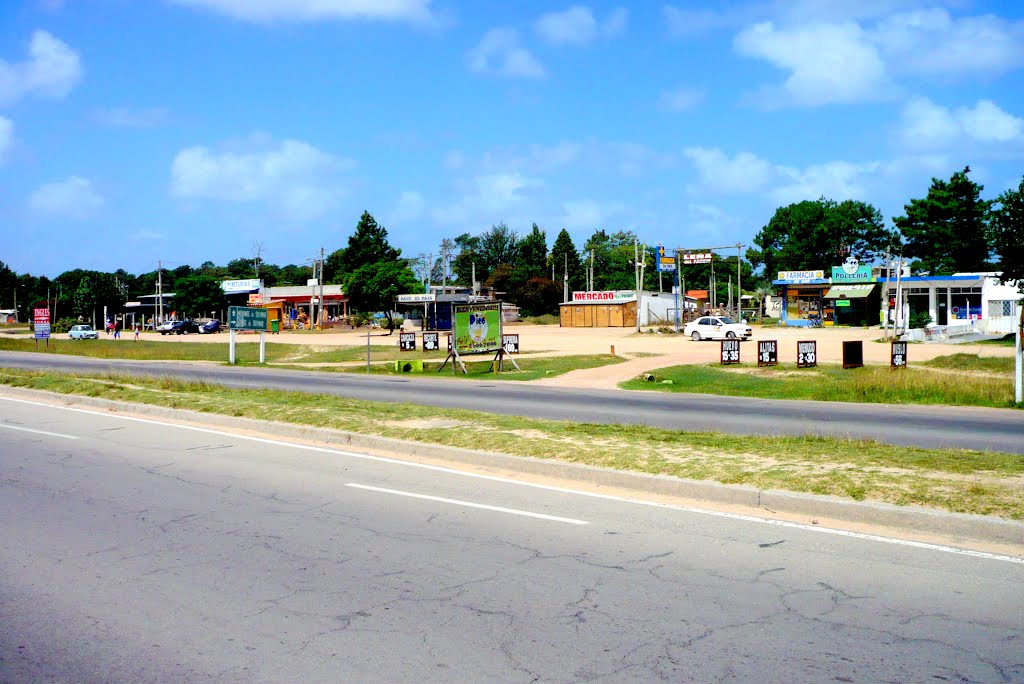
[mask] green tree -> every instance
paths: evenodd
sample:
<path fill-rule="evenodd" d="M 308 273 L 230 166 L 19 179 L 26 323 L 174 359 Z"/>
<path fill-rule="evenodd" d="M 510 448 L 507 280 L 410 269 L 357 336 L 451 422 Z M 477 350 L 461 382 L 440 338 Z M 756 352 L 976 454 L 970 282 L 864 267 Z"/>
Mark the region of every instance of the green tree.
<path fill-rule="evenodd" d="M 552 313 L 557 313 L 562 294 L 561 287 L 546 277 L 534 277 L 527 280 L 517 292 L 516 302 L 524 316 L 535 316 Z"/>
<path fill-rule="evenodd" d="M 73 296 L 75 314 L 87 320 L 95 322 L 95 312 L 97 303 L 96 294 L 92 281 L 89 275 L 84 275 L 79 281 Z"/>
<path fill-rule="evenodd" d="M 871 205 L 860 201 L 846 200 L 840 203 L 822 197 L 815 201 L 804 201 L 779 208 L 766 226 L 762 227 L 753 240 L 757 248 L 748 248 L 746 256 L 755 268 L 763 265 L 765 277 L 771 279 L 780 270 L 796 270 L 827 269 L 839 263 L 844 255 L 853 255 L 863 262 L 868 262 L 890 245 L 899 244 L 898 235 L 893 231 L 885 229 L 881 213 Z"/>
<path fill-rule="evenodd" d="M 173 307 L 181 317 L 198 318 L 206 315 L 223 306 L 224 301 L 224 295 L 220 280 L 211 276 L 199 274 L 194 274 L 178 279 L 175 284 L 175 294 L 173 302 Z"/>
<path fill-rule="evenodd" d="M 455 256 L 452 266 L 452 276 L 455 283 L 465 286 L 471 286 L 473 265 L 475 262 L 477 269 L 477 280 L 482 282 L 489 274 L 483 268 L 483 260 L 480 249 L 481 238 L 464 232 L 453 240 L 459 253 Z"/>
<path fill-rule="evenodd" d="M 963 171 L 955 172 L 948 182 L 934 178 L 925 199 L 913 199 L 905 207 L 905 215 L 892 219 L 905 240 L 904 255 L 918 259 L 921 269 L 931 275 L 947 275 L 957 272 L 987 270 L 990 266 L 991 247 L 989 241 L 988 220 L 992 201 L 979 199 L 983 186 L 968 179 L 970 168 L 966 166 Z"/>
<path fill-rule="evenodd" d="M 393 262 L 398 260 L 401 254 L 400 250 L 393 247 L 388 240 L 388 232 L 384 226 L 379 225 L 372 215 L 365 210 L 361 216 L 354 232 L 349 238 L 347 245 L 341 255 L 339 265 L 343 274 L 349 274 L 366 265 L 381 262 Z"/>
<path fill-rule="evenodd" d="M 395 260 L 375 262 L 361 266 L 349 275 L 345 283 L 345 290 L 349 297 L 350 305 L 355 312 L 372 313 L 383 311 L 387 317 L 389 332 L 393 330 L 394 325 L 392 315 L 395 296 L 402 293 L 417 292 L 422 286 L 415 274 L 403 263 Z"/>
<path fill-rule="evenodd" d="M 518 237 L 516 233 L 503 223 L 492 226 L 480 236 L 479 250 L 483 261 L 483 268 L 489 277 L 492 271 L 500 265 L 514 266 L 518 257 Z M 481 266 L 477 264 L 478 278 L 482 277 L 479 273 Z"/>
<path fill-rule="evenodd" d="M 533 222 L 531 231 L 520 239 L 517 247 L 518 261 L 515 265 L 517 272 L 517 278 L 521 278 L 525 281 L 530 278 L 546 276 L 547 270 L 547 262 L 548 254 L 545 231 L 541 230 L 537 224 Z"/>
<path fill-rule="evenodd" d="M 1023 177 L 1017 189 L 1004 192 L 996 201 L 996 206 L 992 213 L 991 224 L 992 243 L 998 256 L 996 269 L 1001 271 L 1003 280 L 1015 280 L 1024 294 L 1024 179 Z"/>
<path fill-rule="evenodd" d="M 561 283 L 567 270 L 570 291 L 582 289 L 585 285 L 585 278 L 580 256 L 567 230 L 563 228 L 558 235 L 552 248 L 551 263 L 554 267 L 556 282 Z"/>

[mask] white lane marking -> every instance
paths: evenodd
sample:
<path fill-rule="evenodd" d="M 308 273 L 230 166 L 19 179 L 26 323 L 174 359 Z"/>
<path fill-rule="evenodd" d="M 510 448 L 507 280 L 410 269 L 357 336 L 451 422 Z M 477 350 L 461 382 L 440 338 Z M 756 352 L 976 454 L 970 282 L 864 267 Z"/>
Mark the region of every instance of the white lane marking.
<path fill-rule="evenodd" d="M 64 434 L 28 428 L 12 425 L 5 423 L 0 423 L 0 427 L 13 430 L 33 433 L 43 435 L 68 439 L 75 440 L 79 439 L 79 437 L 71 435 Z"/>
<path fill-rule="evenodd" d="M 1 400 L 141 423 L 177 428 L 190 431 L 222 436 L 264 444 L 337 455 L 358 459 L 380 462 L 537 489 L 643 506 L 673 510 L 747 522 L 757 523 L 793 529 L 916 548 L 991 560 L 1024 564 L 1024 558 L 875 535 L 758 517 L 749 515 L 655 502 L 516 480 L 509 478 L 466 472 L 452 468 L 336 449 L 239 434 L 232 432 L 137 417 L 113 414 L 105 412 L 0 396 Z"/>
<path fill-rule="evenodd" d="M 466 507 L 486 510 L 539 519 L 560 522 L 577 525 L 587 525 L 587 521 L 503 507 L 416 493 L 354 483 L 346 483 L 348 487 L 407 497 L 427 500 L 451 504 Z"/>

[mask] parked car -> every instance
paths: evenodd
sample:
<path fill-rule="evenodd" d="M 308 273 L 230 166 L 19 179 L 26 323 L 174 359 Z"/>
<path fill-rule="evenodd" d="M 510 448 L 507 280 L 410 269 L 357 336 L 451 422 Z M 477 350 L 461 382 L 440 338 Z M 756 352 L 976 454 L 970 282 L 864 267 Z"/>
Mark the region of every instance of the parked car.
<path fill-rule="evenodd" d="M 157 326 L 156 331 L 163 335 L 170 333 L 173 327 L 178 321 L 166 321 Z"/>
<path fill-rule="evenodd" d="M 719 316 L 703 316 L 687 324 L 684 329 L 684 334 L 689 335 L 695 342 L 704 339 L 750 339 L 752 335 L 752 328 L 744 322 L 738 323 L 729 317 Z"/>
<path fill-rule="evenodd" d="M 202 334 L 219 333 L 222 329 L 222 323 L 217 319 L 213 319 L 200 326 L 198 332 Z"/>
<path fill-rule="evenodd" d="M 174 323 L 168 332 L 171 334 L 182 335 L 187 335 L 191 333 L 199 333 L 199 326 L 194 321 L 188 320 L 183 321 L 179 321 Z"/>
<path fill-rule="evenodd" d="M 98 331 L 94 329 L 91 325 L 75 325 L 70 330 L 68 334 L 69 338 L 73 340 L 88 339 L 98 339 Z"/>

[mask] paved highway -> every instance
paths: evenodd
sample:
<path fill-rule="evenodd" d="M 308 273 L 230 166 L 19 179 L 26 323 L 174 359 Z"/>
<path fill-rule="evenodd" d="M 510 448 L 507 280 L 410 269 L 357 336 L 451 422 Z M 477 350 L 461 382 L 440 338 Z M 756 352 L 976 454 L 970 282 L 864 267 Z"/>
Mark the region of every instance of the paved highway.
<path fill-rule="evenodd" d="M 166 425 L 150 420 L 4 400 L 0 402 L 0 678 L 4 682 L 68 681 L 151 682 L 216 681 L 451 681 L 554 682 L 597 681 L 1024 681 L 1024 564 L 1018 559 L 916 546 L 573 492 L 279 441 Z"/>
<path fill-rule="evenodd" d="M 894 444 L 930 447 L 952 447 L 1024 453 L 1024 411 L 972 408 L 905 406 L 754 399 L 705 395 L 610 391 L 544 387 L 509 381 L 471 382 L 433 377 L 408 378 L 339 373 L 326 373 L 212 365 L 121 361 L 21 352 L 0 352 L 0 366 L 34 369 L 128 372 L 208 381 L 241 388 L 255 387 L 330 394 L 368 400 L 414 403 L 442 407 L 489 411 L 503 414 L 604 423 L 632 423 L 675 429 L 753 434 L 818 434 L 873 439 Z"/>

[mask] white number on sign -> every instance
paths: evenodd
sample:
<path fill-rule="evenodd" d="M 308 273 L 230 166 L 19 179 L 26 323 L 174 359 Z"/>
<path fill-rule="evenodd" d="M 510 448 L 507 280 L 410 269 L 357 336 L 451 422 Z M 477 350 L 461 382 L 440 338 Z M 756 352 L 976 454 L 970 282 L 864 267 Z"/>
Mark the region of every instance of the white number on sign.
<path fill-rule="evenodd" d="M 900 354 L 896 354 L 893 359 L 894 365 L 899 366 L 904 365 L 904 357 Z"/>

